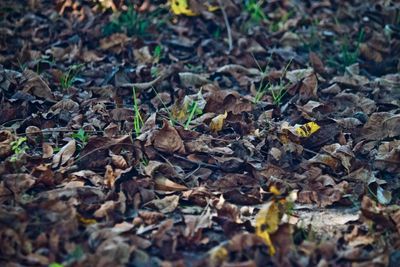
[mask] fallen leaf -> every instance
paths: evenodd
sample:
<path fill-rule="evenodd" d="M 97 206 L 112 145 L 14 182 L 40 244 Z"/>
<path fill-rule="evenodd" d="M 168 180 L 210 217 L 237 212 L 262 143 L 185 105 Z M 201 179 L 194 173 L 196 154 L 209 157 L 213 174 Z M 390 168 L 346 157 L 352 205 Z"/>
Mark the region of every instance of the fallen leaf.
<path fill-rule="evenodd" d="M 55 168 L 64 165 L 74 154 L 76 150 L 76 141 L 73 139 L 67 143 L 67 144 L 62 147 L 58 153 L 54 155 L 52 163 L 52 167 Z"/>
<path fill-rule="evenodd" d="M 183 191 L 188 189 L 186 186 L 178 184 L 165 177 L 161 176 L 159 176 L 155 178 L 155 188 L 156 190 L 167 191 Z"/>
<path fill-rule="evenodd" d="M 187 0 L 169 0 L 171 7 L 172 12 L 176 15 L 196 16 L 199 14 L 193 12 L 189 7 Z"/>
<path fill-rule="evenodd" d="M 223 125 L 224 121 L 227 117 L 227 113 L 225 110 L 225 113 L 217 116 L 212 119 L 210 125 L 210 130 L 215 133 L 216 133 L 221 130 L 222 130 Z"/>
<path fill-rule="evenodd" d="M 307 123 L 299 126 L 295 126 L 295 129 L 298 136 L 306 138 L 311 136 L 313 133 L 317 132 L 320 128 L 320 127 L 317 123 L 313 122 L 309 122 Z"/>
<path fill-rule="evenodd" d="M 255 229 L 256 227 L 256 235 L 262 238 L 267 246 L 269 247 L 269 251 L 270 255 L 274 255 L 276 251 L 271 241 L 270 234 L 276 232 L 278 228 L 280 220 L 279 211 L 277 204 L 273 201 L 270 201 L 262 207 L 256 216 Z"/>
<path fill-rule="evenodd" d="M 170 195 L 172 196 L 167 196 L 161 199 L 156 199 L 151 201 L 146 204 L 147 205 L 155 206 L 160 212 L 165 213 L 169 213 L 174 211 L 177 207 L 179 203 L 179 196 L 175 195 Z"/>
<path fill-rule="evenodd" d="M 181 154 L 186 152 L 185 151 L 185 150 L 183 142 L 179 134 L 176 129 L 172 126 L 170 124 L 168 121 L 164 120 L 163 125 L 161 129 L 156 131 L 154 135 L 154 139 L 153 143 L 154 147 L 155 148 L 160 151 L 165 152 L 172 154 L 176 152 Z"/>
<path fill-rule="evenodd" d="M 24 77 L 26 80 L 25 84 L 22 91 L 26 93 L 31 93 L 31 94 L 36 96 L 47 100 L 54 101 L 55 99 L 53 94 L 50 88 L 44 80 L 36 73 L 28 69 L 26 69 L 23 73 Z"/>

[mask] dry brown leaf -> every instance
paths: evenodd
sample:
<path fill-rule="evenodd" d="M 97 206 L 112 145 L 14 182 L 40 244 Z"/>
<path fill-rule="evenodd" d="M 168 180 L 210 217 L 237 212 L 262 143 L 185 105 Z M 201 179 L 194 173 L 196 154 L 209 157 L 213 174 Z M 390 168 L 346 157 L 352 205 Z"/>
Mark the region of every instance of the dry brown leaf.
<path fill-rule="evenodd" d="M 112 51 L 114 48 L 115 52 L 120 53 L 122 49 L 122 47 L 124 47 L 126 43 L 128 43 L 131 39 L 126 36 L 125 34 L 121 33 L 116 33 L 100 40 L 100 48 L 103 50 L 107 50 L 111 49 Z"/>
<path fill-rule="evenodd" d="M 315 72 L 322 74 L 326 72 L 325 67 L 322 61 L 319 56 L 315 53 L 314 52 L 310 52 L 309 55 L 309 59 L 312 67 L 314 68 Z"/>
<path fill-rule="evenodd" d="M 152 205 L 156 207 L 160 212 L 165 213 L 173 212 L 177 207 L 179 203 L 179 196 L 175 195 L 170 195 L 172 196 L 167 196 L 162 199 L 159 199 L 153 200 L 147 203 L 146 205 Z"/>
<path fill-rule="evenodd" d="M 168 121 L 164 120 L 163 125 L 161 129 L 156 131 L 153 138 L 154 138 L 153 144 L 156 149 L 160 151 L 172 154 L 176 152 L 177 153 L 181 154 L 185 153 L 185 150 L 183 142 L 179 134 L 176 129 L 172 126 L 170 125 Z"/>
<path fill-rule="evenodd" d="M 0 131 L 0 158 L 4 158 L 12 154 L 11 144 L 15 139 L 14 135 L 9 131 L 7 130 L 4 130 Z"/>
<path fill-rule="evenodd" d="M 49 110 L 51 112 L 55 114 L 59 114 L 61 111 L 65 111 L 69 112 L 74 113 L 79 111 L 79 104 L 76 102 L 70 99 L 64 99 L 62 100 L 61 100 L 52 106 Z"/>
<path fill-rule="evenodd" d="M 67 144 L 62 147 L 58 153 L 54 155 L 52 163 L 52 167 L 55 168 L 64 165 L 67 161 L 71 159 L 71 158 L 74 154 L 76 150 L 76 141 L 73 139 L 67 143 Z"/>
<path fill-rule="evenodd" d="M 28 69 L 26 69 L 23 73 L 23 75 L 25 79 L 25 84 L 22 90 L 23 92 L 28 93 L 47 100 L 54 101 L 55 99 L 52 92 L 50 88 L 44 80 L 36 73 Z"/>
<path fill-rule="evenodd" d="M 123 156 L 119 155 L 115 155 L 114 153 L 111 157 L 112 162 L 115 167 L 123 170 L 128 168 L 128 164 Z"/>
<path fill-rule="evenodd" d="M 7 174 L 2 176 L 2 181 L 3 181 L 6 188 L 16 195 L 19 195 L 23 193 L 29 189 L 35 184 L 36 180 L 36 178 L 31 175 L 22 173 L 18 173 L 16 174 Z"/>
<path fill-rule="evenodd" d="M 34 144 L 38 144 L 42 142 L 43 136 L 42 132 L 39 127 L 33 126 L 28 126 L 25 130 L 25 132 L 28 142 Z"/>

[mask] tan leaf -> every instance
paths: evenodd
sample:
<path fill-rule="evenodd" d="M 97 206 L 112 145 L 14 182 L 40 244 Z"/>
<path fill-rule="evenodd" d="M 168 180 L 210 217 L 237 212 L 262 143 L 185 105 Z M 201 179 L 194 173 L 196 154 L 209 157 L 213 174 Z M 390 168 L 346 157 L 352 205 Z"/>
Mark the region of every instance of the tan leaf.
<path fill-rule="evenodd" d="M 314 68 L 315 72 L 320 73 L 325 73 L 325 67 L 322 61 L 319 56 L 315 53 L 314 52 L 310 52 L 309 55 L 309 59 L 312 67 Z"/>
<path fill-rule="evenodd" d="M 189 189 L 186 186 L 178 184 L 165 177 L 160 176 L 162 177 L 157 177 L 155 180 L 155 188 L 156 190 L 167 191 L 181 191 Z"/>
<path fill-rule="evenodd" d="M 169 124 L 168 121 L 164 120 L 163 123 L 163 127 L 154 134 L 154 142 L 153 144 L 156 149 L 163 152 L 171 153 L 171 154 L 176 152 L 180 153 L 184 153 L 185 151 L 184 145 L 182 140 L 179 134 L 176 129 Z"/>
<path fill-rule="evenodd" d="M 11 141 L 12 143 L 15 139 L 15 138 L 10 131 L 6 130 L 2 130 L 4 131 L 0 131 L 0 158 L 4 158 L 12 154 L 11 145 Z"/>
<path fill-rule="evenodd" d="M 172 196 L 167 196 L 162 199 L 157 199 L 150 202 L 148 204 L 154 205 L 159 211 L 163 213 L 167 213 L 171 212 L 175 210 L 179 203 L 179 196 L 175 195 L 170 195 Z"/>
<path fill-rule="evenodd" d="M 53 168 L 64 165 L 68 160 L 72 157 L 76 150 L 76 142 L 74 139 L 70 141 L 63 147 L 61 149 L 55 156 L 54 154 L 52 165 Z"/>
<path fill-rule="evenodd" d="M 54 100 L 54 97 L 52 92 L 50 88 L 44 80 L 36 73 L 28 69 L 25 69 L 23 73 L 24 78 L 26 79 L 24 87 L 22 91 L 26 93 L 30 93 L 38 97 L 43 98 L 47 100 Z"/>
<path fill-rule="evenodd" d="M 42 156 L 44 159 L 51 158 L 53 155 L 54 150 L 53 150 L 52 146 L 48 143 L 43 143 L 42 146 L 43 156 Z"/>
<path fill-rule="evenodd" d="M 226 110 L 224 114 L 221 114 L 212 119 L 210 125 L 210 130 L 215 133 L 221 130 L 222 130 L 223 125 L 224 121 L 227 117 L 227 113 Z"/>

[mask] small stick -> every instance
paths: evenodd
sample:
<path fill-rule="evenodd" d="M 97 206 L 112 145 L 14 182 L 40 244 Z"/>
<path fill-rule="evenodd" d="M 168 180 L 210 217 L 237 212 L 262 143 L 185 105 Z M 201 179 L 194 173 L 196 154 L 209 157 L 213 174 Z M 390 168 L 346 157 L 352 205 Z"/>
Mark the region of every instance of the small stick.
<path fill-rule="evenodd" d="M 219 5 L 221 9 L 224 19 L 225 24 L 227 29 L 228 40 L 229 48 L 228 52 L 230 53 L 231 52 L 233 48 L 233 44 L 231 30 L 227 15 L 224 7 L 221 0 L 218 0 Z"/>

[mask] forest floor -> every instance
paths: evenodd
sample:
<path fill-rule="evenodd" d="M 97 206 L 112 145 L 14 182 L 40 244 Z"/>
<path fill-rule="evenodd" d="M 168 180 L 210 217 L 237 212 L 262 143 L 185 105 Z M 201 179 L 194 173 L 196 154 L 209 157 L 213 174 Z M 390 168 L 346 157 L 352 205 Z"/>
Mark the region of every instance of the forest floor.
<path fill-rule="evenodd" d="M 220 1 L 174 0 L 171 6 L 165 1 L 136 1 L 42 0 L 16 1 L 2 0 L 0 7 L 0 266 L 7 266 L 288 266 L 400 266 L 400 4 L 386 0 L 370 1 L 352 0 L 299 1 L 226 0 Z"/>

